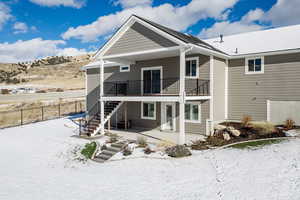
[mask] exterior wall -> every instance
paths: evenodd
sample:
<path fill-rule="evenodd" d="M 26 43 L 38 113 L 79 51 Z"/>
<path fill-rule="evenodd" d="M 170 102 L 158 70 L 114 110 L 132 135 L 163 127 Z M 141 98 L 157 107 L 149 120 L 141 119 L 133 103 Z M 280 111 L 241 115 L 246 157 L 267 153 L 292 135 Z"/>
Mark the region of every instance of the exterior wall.
<path fill-rule="evenodd" d="M 153 31 L 147 28 L 139 23 L 135 22 L 121 37 L 105 54 L 105 56 L 109 55 L 127 53 L 148 50 L 153 49 L 157 49 L 167 47 L 177 46 L 177 44 L 167 39 Z"/>
<path fill-rule="evenodd" d="M 300 101 L 300 81 L 299 77 L 300 71 L 300 53 L 296 53 L 294 54 L 290 54 L 269 56 L 265 56 L 264 74 L 257 74 L 245 75 L 245 59 L 235 59 L 229 61 L 229 72 L 228 76 L 229 80 L 229 100 L 229 119 L 233 119 L 240 120 L 245 115 L 250 115 L 255 120 L 267 120 L 267 107 L 266 103 L 269 98 L 269 100 L 288 101 L 286 100 L 296 101 Z"/>
<path fill-rule="evenodd" d="M 213 87 L 214 93 L 213 98 L 214 104 L 213 103 L 214 110 L 214 114 L 213 112 L 214 118 L 213 116 L 214 121 L 224 120 L 225 118 L 225 69 L 227 65 L 225 60 L 214 57 L 214 71 L 213 69 L 214 75 L 213 73 L 214 81 L 214 89 Z"/>

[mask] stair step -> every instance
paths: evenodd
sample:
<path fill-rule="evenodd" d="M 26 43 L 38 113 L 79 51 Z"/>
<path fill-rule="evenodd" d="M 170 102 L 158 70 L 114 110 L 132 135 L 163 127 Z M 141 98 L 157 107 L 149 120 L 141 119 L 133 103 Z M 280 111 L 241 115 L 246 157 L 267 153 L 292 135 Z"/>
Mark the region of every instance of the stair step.
<path fill-rule="evenodd" d="M 93 160 L 97 162 L 102 163 L 106 161 L 107 160 L 105 160 L 101 158 L 95 157 Z"/>
<path fill-rule="evenodd" d="M 103 154 L 113 156 L 115 153 L 116 155 L 116 152 L 107 150 L 104 150 L 100 153 Z"/>
<path fill-rule="evenodd" d="M 98 158 L 99 158 L 103 160 L 107 160 L 113 156 L 109 155 L 108 155 L 100 153 L 100 154 L 95 157 Z"/>
<path fill-rule="evenodd" d="M 111 147 L 118 148 L 124 148 L 122 147 L 126 144 L 120 143 L 115 143 L 111 144 Z"/>
<path fill-rule="evenodd" d="M 116 153 L 120 151 L 122 149 L 118 147 L 114 147 L 110 146 L 109 148 L 108 146 L 106 150 L 114 152 L 116 152 Z"/>

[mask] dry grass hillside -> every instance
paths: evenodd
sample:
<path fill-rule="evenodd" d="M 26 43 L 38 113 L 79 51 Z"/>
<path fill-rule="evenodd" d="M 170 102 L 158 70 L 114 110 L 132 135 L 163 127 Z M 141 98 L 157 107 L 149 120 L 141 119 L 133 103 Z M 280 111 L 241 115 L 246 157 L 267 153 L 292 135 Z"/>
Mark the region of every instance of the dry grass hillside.
<path fill-rule="evenodd" d="M 84 74 L 80 69 L 83 66 L 90 62 L 91 55 L 84 55 L 80 56 L 71 57 L 61 56 L 49 57 L 31 62 L 25 63 L 0 63 L 0 86 L 8 85 L 12 86 L 25 85 L 42 86 L 50 88 L 61 88 L 65 90 L 72 89 L 82 89 L 85 87 Z"/>

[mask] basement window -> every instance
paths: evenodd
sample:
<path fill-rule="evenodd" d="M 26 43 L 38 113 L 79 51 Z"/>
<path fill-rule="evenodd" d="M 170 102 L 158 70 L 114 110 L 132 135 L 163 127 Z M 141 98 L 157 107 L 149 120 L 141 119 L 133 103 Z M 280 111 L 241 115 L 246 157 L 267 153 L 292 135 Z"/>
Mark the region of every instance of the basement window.
<path fill-rule="evenodd" d="M 257 74 L 264 73 L 264 58 L 262 57 L 258 57 L 254 58 L 246 58 L 245 73 L 246 74 Z"/>
<path fill-rule="evenodd" d="M 143 102 L 141 107 L 141 118 L 144 119 L 156 120 L 156 103 L 150 102 Z"/>
<path fill-rule="evenodd" d="M 120 66 L 120 72 L 130 72 L 130 65 L 126 65 L 124 66 Z"/>
<path fill-rule="evenodd" d="M 186 104 L 185 105 L 185 122 L 200 123 L 201 123 L 201 117 L 200 112 L 201 114 L 200 108 L 200 104 L 194 103 L 188 103 Z"/>

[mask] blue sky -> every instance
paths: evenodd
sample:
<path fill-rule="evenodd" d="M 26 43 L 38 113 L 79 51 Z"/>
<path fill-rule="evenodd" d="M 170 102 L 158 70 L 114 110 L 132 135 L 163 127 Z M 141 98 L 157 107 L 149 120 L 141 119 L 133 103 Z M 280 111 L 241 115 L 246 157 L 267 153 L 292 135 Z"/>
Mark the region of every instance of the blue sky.
<path fill-rule="evenodd" d="M 132 14 L 136 14 L 183 32 L 186 32 L 202 38 L 208 38 L 217 36 L 221 33 L 225 35 L 246 32 L 281 26 L 291 25 L 300 23 L 300 15 L 298 10 L 300 6 L 300 0 L 180 0 L 119 0 L 115 1 L 109 0 L 0 0 L 0 62 L 13 62 L 30 60 L 39 58 L 50 55 L 75 55 L 92 51 L 101 46 L 126 19 Z"/>

